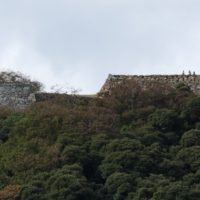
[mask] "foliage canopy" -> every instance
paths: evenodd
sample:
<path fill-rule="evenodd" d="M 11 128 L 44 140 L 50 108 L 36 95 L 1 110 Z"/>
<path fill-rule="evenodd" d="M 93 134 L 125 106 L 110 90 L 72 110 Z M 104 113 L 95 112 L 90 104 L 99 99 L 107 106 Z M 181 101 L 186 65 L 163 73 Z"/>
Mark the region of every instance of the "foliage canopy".
<path fill-rule="evenodd" d="M 200 200 L 200 133 L 199 129 L 200 119 L 200 99 L 187 88 L 180 86 L 175 89 L 165 86 L 160 86 L 155 83 L 144 90 L 133 82 L 128 82 L 115 88 L 111 95 L 103 98 L 76 99 L 75 101 L 69 101 L 68 97 L 44 102 L 39 102 L 23 111 L 14 111 L 4 108 L 0 108 L 0 199 L 41 200 L 113 200 L 175 200 Z"/>

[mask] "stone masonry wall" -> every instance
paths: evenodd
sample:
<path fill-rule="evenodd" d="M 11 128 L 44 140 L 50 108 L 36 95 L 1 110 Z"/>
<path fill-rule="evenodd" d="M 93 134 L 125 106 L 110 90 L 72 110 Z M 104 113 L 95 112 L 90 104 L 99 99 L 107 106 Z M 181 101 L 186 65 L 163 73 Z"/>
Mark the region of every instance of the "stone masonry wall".
<path fill-rule="evenodd" d="M 24 108 L 30 105 L 34 102 L 35 102 L 35 95 L 32 91 L 32 89 L 31 85 L 18 83 L 1 83 L 0 86 L 0 106 L 7 106 L 13 108 Z"/>
<path fill-rule="evenodd" d="M 115 84 L 119 84 L 121 83 L 125 80 L 134 80 L 140 84 L 143 87 L 153 81 L 154 82 L 158 82 L 168 84 L 173 87 L 180 83 L 184 83 L 190 86 L 191 90 L 197 94 L 200 95 L 200 75 L 192 74 L 194 75 L 191 74 L 187 75 L 148 75 L 142 76 L 132 75 L 109 75 L 105 83 L 101 89 L 99 93 L 99 96 L 102 96 L 106 94 L 109 94 L 111 89 L 117 85 Z"/>
<path fill-rule="evenodd" d="M 126 80 L 134 80 L 140 84 L 141 86 L 145 88 L 145 86 L 151 82 L 160 82 L 160 84 L 168 84 L 173 87 L 180 83 L 184 83 L 190 86 L 191 90 L 197 94 L 200 95 L 200 75 L 190 74 L 188 75 L 148 75 L 142 76 L 132 75 L 109 75 L 105 83 L 101 89 L 98 95 L 101 96 L 105 96 L 103 95 L 109 94 L 112 88 Z M 58 94 L 40 93 L 34 93 L 31 84 L 17 83 L 0 83 L 0 106 L 7 106 L 16 109 L 22 109 L 30 105 L 35 102 L 40 101 L 45 101 L 49 99 L 55 98 Z"/>
<path fill-rule="evenodd" d="M 31 105 L 36 102 L 50 101 L 58 99 L 65 99 L 65 101 L 69 103 L 73 103 L 81 101 L 85 101 L 89 99 L 87 97 L 79 95 L 76 96 L 64 94 L 55 93 L 35 92 L 34 92 L 31 84 L 17 83 L 0 83 L 0 106 L 5 106 L 14 109 L 23 109 Z"/>

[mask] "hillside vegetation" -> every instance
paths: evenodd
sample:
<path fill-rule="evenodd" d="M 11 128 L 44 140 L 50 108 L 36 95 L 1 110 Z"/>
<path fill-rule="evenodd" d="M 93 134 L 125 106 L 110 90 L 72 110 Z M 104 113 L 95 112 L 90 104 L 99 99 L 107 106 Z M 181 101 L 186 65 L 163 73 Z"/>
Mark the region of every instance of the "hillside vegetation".
<path fill-rule="evenodd" d="M 6 108 L 0 108 L 0 200 L 16 199 L 21 200 L 200 200 L 200 98 L 191 92 L 187 85 L 181 84 L 174 89 L 158 83 L 152 83 L 144 90 L 133 81 L 127 81 L 123 85 L 119 85 L 112 91 L 111 95 L 103 98 L 88 98 L 80 99 L 76 96 L 69 99 L 61 96 L 48 101 L 37 103 L 22 111 L 13 111 Z"/>

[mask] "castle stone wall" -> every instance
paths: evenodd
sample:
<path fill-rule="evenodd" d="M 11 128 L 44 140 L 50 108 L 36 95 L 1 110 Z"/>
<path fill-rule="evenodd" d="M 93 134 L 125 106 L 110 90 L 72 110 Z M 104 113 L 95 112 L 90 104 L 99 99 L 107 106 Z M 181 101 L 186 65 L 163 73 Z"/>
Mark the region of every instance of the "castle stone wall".
<path fill-rule="evenodd" d="M 190 74 L 188 75 L 147 75 L 143 76 L 131 75 L 109 75 L 105 83 L 98 94 L 99 96 L 103 96 L 109 94 L 114 87 L 118 84 L 120 84 L 127 80 L 135 80 L 140 86 L 144 88 L 152 82 L 158 82 L 161 84 L 167 84 L 173 87 L 177 86 L 180 83 L 184 83 L 188 85 L 194 93 L 200 95 L 200 75 Z M 32 84 L 16 83 L 0 83 L 0 106 L 7 106 L 16 109 L 22 109 L 36 102 L 44 101 L 49 100 L 56 98 L 59 94 L 49 93 L 35 93 L 32 88 Z M 68 98 L 70 98 L 70 94 L 69 96 Z"/>
<path fill-rule="evenodd" d="M 200 95 L 200 75 L 190 74 L 188 75 L 144 75 L 146 76 L 138 75 L 109 75 L 105 83 L 101 89 L 99 93 L 100 96 L 111 93 L 110 92 L 110 90 L 118 84 L 123 83 L 123 81 L 128 80 L 134 80 L 138 83 L 143 87 L 151 82 L 158 82 L 161 84 L 168 84 L 172 87 L 174 87 L 180 83 L 184 83 L 188 85 L 194 93 Z"/>
<path fill-rule="evenodd" d="M 0 86 L 0 106 L 7 106 L 13 108 L 24 108 L 30 105 L 34 102 L 35 102 L 35 95 L 32 91 L 32 86 L 27 84 L 13 83 L 1 83 Z"/>

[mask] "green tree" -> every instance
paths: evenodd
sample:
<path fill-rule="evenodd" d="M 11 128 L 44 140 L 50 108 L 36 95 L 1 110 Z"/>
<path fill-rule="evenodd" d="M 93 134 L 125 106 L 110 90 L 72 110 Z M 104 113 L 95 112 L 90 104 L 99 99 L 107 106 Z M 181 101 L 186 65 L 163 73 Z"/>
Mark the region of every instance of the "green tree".
<path fill-rule="evenodd" d="M 130 174 L 125 173 L 121 173 L 118 172 L 114 173 L 110 176 L 107 179 L 105 185 L 106 188 L 110 197 L 114 200 L 123 200 L 127 199 L 127 198 L 129 194 L 130 193 L 135 191 L 136 181 L 135 182 L 135 177 Z"/>
<path fill-rule="evenodd" d="M 177 130 L 179 126 L 179 121 L 177 113 L 175 111 L 166 109 L 158 109 L 149 117 L 149 121 L 152 125 L 152 126 L 158 130 L 165 132 L 174 131 L 172 130 Z"/>
<path fill-rule="evenodd" d="M 200 130 L 198 130 L 192 129 L 194 130 L 190 130 L 186 132 L 183 134 L 181 139 L 180 142 L 183 147 L 188 147 L 198 145 L 200 145 Z"/>

